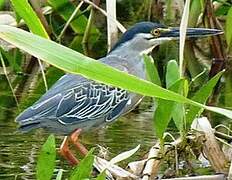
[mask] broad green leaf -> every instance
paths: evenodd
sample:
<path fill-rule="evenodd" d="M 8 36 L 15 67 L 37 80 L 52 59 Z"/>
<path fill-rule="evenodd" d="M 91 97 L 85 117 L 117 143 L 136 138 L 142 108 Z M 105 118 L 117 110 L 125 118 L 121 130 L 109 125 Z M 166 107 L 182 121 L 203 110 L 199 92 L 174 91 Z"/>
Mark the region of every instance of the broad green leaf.
<path fill-rule="evenodd" d="M 107 172 L 103 171 L 97 176 L 96 180 L 106 180 L 106 173 Z"/>
<path fill-rule="evenodd" d="M 43 146 L 42 145 L 42 149 L 38 158 L 38 160 L 36 168 L 36 176 L 38 180 L 50 180 L 53 174 L 54 169 L 55 165 L 56 155 L 55 138 L 54 135 L 50 135 Z"/>
<path fill-rule="evenodd" d="M 226 27 L 226 34 L 225 34 L 228 47 L 231 48 L 232 44 L 232 6 L 229 10 L 227 15 L 225 29 Z"/>
<path fill-rule="evenodd" d="M 181 95 L 163 88 L 148 81 L 146 81 L 132 75 L 120 71 L 102 63 L 94 60 L 68 48 L 56 43 L 52 41 L 24 31 L 17 28 L 4 25 L 0 25 L 0 38 L 10 43 L 32 55 L 49 63 L 65 71 L 76 74 L 80 74 L 85 77 L 100 82 L 117 87 L 140 94 L 146 96 L 155 97 L 168 100 L 175 101 L 182 103 L 186 103 L 218 113 L 226 116 L 232 119 L 232 111 L 216 107 L 212 107 L 204 105 L 189 99 Z"/>
<path fill-rule="evenodd" d="M 166 87 L 168 88 L 172 86 L 176 81 L 180 79 L 179 68 L 177 62 L 174 60 L 170 60 L 167 65 L 166 76 Z"/>
<path fill-rule="evenodd" d="M 177 62 L 174 60 L 170 60 L 167 65 L 166 76 L 166 87 L 169 88 L 179 80 L 180 78 L 179 68 Z M 170 111 L 167 113 L 171 113 L 171 117 L 172 117 L 177 127 L 180 131 L 183 131 L 183 126 L 184 128 L 183 122 L 184 112 L 184 108 L 183 104 L 177 103 L 176 103 L 171 107 L 173 108 L 168 110 Z M 184 80 L 181 88 L 180 89 L 179 93 L 182 93 L 180 92 L 184 91 L 184 85 L 186 81 L 187 80 Z M 168 103 L 173 103 L 169 101 Z"/>
<path fill-rule="evenodd" d="M 204 104 L 212 93 L 215 86 L 222 75 L 224 71 L 221 71 L 211 79 L 203 86 L 198 90 L 192 98 L 192 100 L 197 101 Z M 188 126 L 190 126 L 192 122 L 195 118 L 202 110 L 201 108 L 190 106 L 190 107 L 186 116 L 186 121 Z"/>
<path fill-rule="evenodd" d="M 184 132 L 184 131 L 186 127 L 186 121 L 185 123 L 186 116 L 186 112 L 184 111 L 186 111 L 185 107 L 183 103 L 176 103 L 176 105 L 175 109 L 172 113 L 173 122 L 174 121 L 176 126 L 180 132 Z M 184 80 L 183 85 L 182 92 L 185 97 L 189 96 L 188 95 L 189 87 L 188 81 L 186 80 Z"/>
<path fill-rule="evenodd" d="M 161 83 L 157 69 L 151 56 L 145 55 L 143 56 L 144 60 L 146 69 L 148 79 L 153 83 L 158 85 L 161 86 Z"/>
<path fill-rule="evenodd" d="M 180 103 L 176 103 L 176 105 L 173 110 L 172 113 L 172 117 L 174 122 L 176 126 L 180 132 L 183 132 L 184 128 L 184 122 L 185 110 L 184 105 Z"/>
<path fill-rule="evenodd" d="M 50 38 L 49 37 L 39 18 L 37 16 L 28 2 L 28 0 L 11 0 L 11 2 L 13 5 L 15 10 L 23 19 L 29 28 L 33 33 L 46 38 Z"/>
<path fill-rule="evenodd" d="M 74 170 L 71 175 L 70 180 L 79 180 L 86 179 L 90 178 L 90 177 L 92 170 L 94 161 L 94 157 L 93 153 L 94 149 L 91 149 L 88 153 L 84 158 Z"/>
<path fill-rule="evenodd" d="M 171 119 L 173 110 L 176 108 L 176 104 L 175 102 L 161 99 L 157 100 L 158 106 L 156 109 L 154 113 L 153 122 L 154 127 L 156 135 L 160 138 L 162 138 L 165 131 Z M 172 91 L 176 92 L 180 92 L 183 87 L 183 79 L 180 79 L 169 88 Z"/>

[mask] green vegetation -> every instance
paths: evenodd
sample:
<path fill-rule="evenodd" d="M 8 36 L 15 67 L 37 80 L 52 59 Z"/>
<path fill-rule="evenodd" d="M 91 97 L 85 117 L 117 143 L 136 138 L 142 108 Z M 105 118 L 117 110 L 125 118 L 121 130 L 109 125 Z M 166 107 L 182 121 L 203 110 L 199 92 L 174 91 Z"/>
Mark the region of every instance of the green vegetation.
<path fill-rule="evenodd" d="M 153 117 L 154 132 L 160 143 L 162 157 L 164 161 L 168 161 L 169 156 L 165 159 L 165 143 L 167 139 L 167 133 L 172 134 L 169 130 L 170 126 L 178 133 L 183 141 L 180 149 L 189 149 L 192 153 L 194 144 L 186 145 L 192 122 L 197 118 L 211 112 L 217 113 L 218 117 L 228 118 L 232 119 L 232 70 L 231 66 L 232 44 L 232 4 L 228 1 L 214 1 L 214 7 L 211 1 L 206 0 L 191 1 L 189 13 L 188 27 L 223 28 L 225 35 L 212 38 L 210 48 L 206 39 L 197 42 L 186 41 L 184 55 L 183 66 L 178 60 L 178 49 L 176 43 L 164 44 L 159 47 L 159 51 L 155 50 L 155 55 L 151 56 L 143 55 L 147 71 L 148 82 L 118 70 L 94 60 L 106 54 L 105 17 L 88 3 L 75 2 L 67 0 L 52 0 L 37 2 L 33 0 L 0 0 L 0 9 L 5 15 L 13 15 L 17 28 L 10 23 L 0 23 L 0 93 L 1 97 L 0 108 L 20 108 L 14 111 L 14 115 L 39 98 L 64 72 L 79 74 L 96 81 L 114 86 L 152 98 L 155 107 Z M 93 175 L 94 153 L 94 148 L 89 151 L 88 155 L 83 158 L 78 166 L 65 172 L 62 168 L 56 169 L 57 162 L 55 137 L 51 134 L 42 147 L 36 163 L 36 178 L 40 180 L 48 180 L 54 178 L 60 180 L 68 176 L 71 180 L 78 179 L 92 179 L 101 180 L 106 179 L 107 174 L 105 169 L 97 175 Z M 149 0 L 136 2 L 128 0 L 118 2 L 118 19 L 126 25 L 143 20 L 158 20 L 171 26 L 179 26 L 184 7 L 182 2 L 167 1 L 163 4 Z M 231 130 L 222 132 L 230 137 Z M 0 110 L 0 116 L 5 117 L 6 113 Z M 125 156 L 124 160 L 131 156 L 134 152 Z M 211 123 L 218 126 L 217 121 Z M 13 12 L 8 14 L 7 10 Z"/>

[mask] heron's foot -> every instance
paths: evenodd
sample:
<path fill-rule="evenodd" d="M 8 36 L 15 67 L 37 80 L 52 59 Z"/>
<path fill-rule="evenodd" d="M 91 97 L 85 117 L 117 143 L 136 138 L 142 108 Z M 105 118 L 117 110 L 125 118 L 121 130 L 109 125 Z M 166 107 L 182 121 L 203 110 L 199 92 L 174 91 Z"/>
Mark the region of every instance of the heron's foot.
<path fill-rule="evenodd" d="M 78 129 L 76 130 L 71 134 L 70 139 L 72 143 L 73 143 L 77 150 L 79 150 L 79 151 L 83 156 L 87 155 L 88 151 L 84 146 L 84 145 L 79 142 L 79 139 L 78 139 L 81 132 L 81 129 Z"/>
<path fill-rule="evenodd" d="M 60 147 L 60 151 L 59 151 L 61 155 L 62 156 L 73 166 L 77 165 L 79 162 L 79 161 L 72 152 L 69 147 L 69 142 L 71 142 L 81 154 L 85 156 L 88 152 L 88 151 L 79 141 L 79 136 L 81 132 L 81 129 L 78 129 L 74 131 L 70 136 L 66 136 L 63 141 Z"/>
<path fill-rule="evenodd" d="M 73 166 L 77 165 L 79 162 L 79 160 L 77 159 L 69 148 L 68 136 L 66 136 L 63 141 L 60 147 L 59 152 L 61 156 L 62 156 Z"/>

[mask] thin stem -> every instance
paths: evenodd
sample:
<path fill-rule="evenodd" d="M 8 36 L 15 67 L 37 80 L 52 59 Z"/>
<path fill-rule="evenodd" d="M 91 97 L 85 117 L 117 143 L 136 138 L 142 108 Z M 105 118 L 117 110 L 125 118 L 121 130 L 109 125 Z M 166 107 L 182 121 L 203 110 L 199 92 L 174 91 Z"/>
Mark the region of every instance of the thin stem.
<path fill-rule="evenodd" d="M 88 20 L 86 28 L 84 34 L 82 42 L 83 46 L 83 50 L 85 55 L 88 55 L 88 50 L 89 50 L 88 46 L 88 42 L 91 29 L 93 21 L 93 17 L 94 11 L 92 7 L 90 13 Z"/>
<path fill-rule="evenodd" d="M 184 48 L 186 36 L 188 21 L 189 16 L 190 0 L 186 0 L 183 13 L 180 26 L 180 40 L 179 57 L 179 67 L 180 77 L 183 77 L 184 73 L 183 67 L 184 57 Z"/>
<path fill-rule="evenodd" d="M 82 1 L 81 1 L 73 12 L 68 20 L 65 25 L 57 39 L 58 39 L 59 43 L 61 40 L 61 39 L 69 25 L 72 21 L 81 7 L 82 6 L 84 2 Z"/>
<path fill-rule="evenodd" d="M 225 128 L 228 132 L 232 133 L 232 130 L 228 127 L 222 124 L 220 124 L 214 127 L 216 128 L 213 129 L 216 129 L 220 127 Z"/>
<path fill-rule="evenodd" d="M 149 0 L 148 4 L 149 2 L 148 7 L 148 21 L 152 20 L 151 19 L 152 9 L 152 2 L 154 1 L 150 0 Z"/>
<path fill-rule="evenodd" d="M 5 75 L 8 82 L 9 86 L 11 90 L 16 103 L 18 109 L 19 111 L 19 104 L 16 96 L 14 92 L 14 90 L 11 84 L 9 77 L 7 76 L 7 72 L 6 68 L 2 55 L 1 51 L 0 50 L 0 57 L 3 69 L 3 71 Z"/>
<path fill-rule="evenodd" d="M 110 16 L 107 12 L 96 5 L 92 2 L 88 0 L 82 0 L 85 2 L 91 5 L 98 10 L 104 15 L 109 18 L 115 23 L 116 23 L 117 26 L 122 33 L 124 33 L 126 30 L 126 28 L 118 21 L 114 18 Z"/>
<path fill-rule="evenodd" d="M 32 6 L 38 17 L 43 25 L 43 26 L 48 34 L 51 34 L 51 30 L 45 17 L 41 9 L 38 1 L 36 0 L 30 0 L 30 2 Z M 38 63 L 41 70 L 42 76 L 44 83 L 46 91 L 48 90 L 48 88 L 45 74 L 43 68 L 43 62 L 42 64 L 41 60 L 38 59 Z"/>
<path fill-rule="evenodd" d="M 206 73 L 207 69 L 205 67 L 204 70 L 200 73 L 194 77 L 192 79 L 189 85 L 190 88 L 192 84 L 193 83 L 204 74 Z"/>
<path fill-rule="evenodd" d="M 51 30 L 45 17 L 41 8 L 40 7 L 39 2 L 36 0 L 30 0 L 30 2 L 32 6 L 38 17 L 43 25 L 45 29 L 48 34 L 51 34 Z"/>
<path fill-rule="evenodd" d="M 118 37 L 118 29 L 116 24 L 107 16 L 107 36 L 108 52 L 109 52 L 113 46 L 117 41 Z M 108 14 L 115 19 L 116 19 L 116 0 L 106 0 L 106 9 Z"/>
<path fill-rule="evenodd" d="M 44 83 L 46 91 L 48 91 L 48 87 L 45 73 L 44 72 L 43 65 L 40 59 L 38 59 L 38 61 L 41 72 Z"/>

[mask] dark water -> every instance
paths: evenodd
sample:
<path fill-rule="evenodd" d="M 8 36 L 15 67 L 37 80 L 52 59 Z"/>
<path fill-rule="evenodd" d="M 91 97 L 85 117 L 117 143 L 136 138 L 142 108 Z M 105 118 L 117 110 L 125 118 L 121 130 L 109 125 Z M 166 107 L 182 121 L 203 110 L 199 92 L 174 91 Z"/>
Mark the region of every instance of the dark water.
<path fill-rule="evenodd" d="M 150 99 L 147 99 L 134 111 L 119 119 L 114 123 L 106 127 L 86 133 L 82 135 L 82 143 L 86 145 L 88 148 L 93 147 L 97 147 L 97 144 L 109 149 L 109 156 L 113 157 L 119 153 L 133 148 L 140 144 L 141 144 L 140 150 L 135 154 L 133 158 L 141 158 L 144 154 L 155 142 L 155 138 L 153 134 L 151 118 L 152 116 L 152 108 L 150 105 Z M 48 136 L 44 131 L 39 130 L 25 134 L 16 133 L 17 125 L 14 121 L 13 108 L 12 110 L 8 110 L 1 108 L 0 125 L 0 179 L 35 179 L 35 167 L 38 153 L 39 153 L 41 146 L 45 141 Z M 67 164 L 67 162 L 58 156 L 56 164 L 57 169 L 70 169 Z M 58 148 L 62 138 L 57 136 L 56 139 L 57 148 Z"/>

